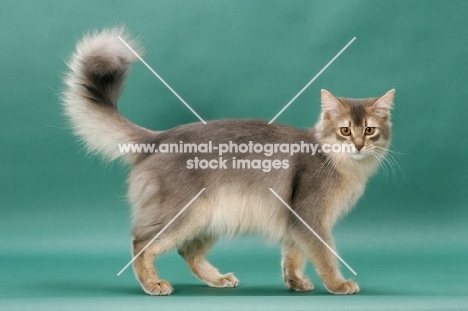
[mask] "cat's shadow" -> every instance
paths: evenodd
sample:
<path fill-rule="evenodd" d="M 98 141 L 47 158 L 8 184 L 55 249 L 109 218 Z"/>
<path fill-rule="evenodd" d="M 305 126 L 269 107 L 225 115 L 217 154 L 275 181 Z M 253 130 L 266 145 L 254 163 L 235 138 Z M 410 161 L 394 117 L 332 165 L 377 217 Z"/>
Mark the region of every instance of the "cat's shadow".
<path fill-rule="evenodd" d="M 189 296 L 336 296 L 331 294 L 323 287 L 316 287 L 313 291 L 301 292 L 290 291 L 283 285 L 241 285 L 236 288 L 214 288 L 201 284 L 176 284 L 174 286 L 175 290 L 174 295 Z M 356 296 L 396 296 L 405 295 L 405 292 L 389 292 L 370 290 L 363 290 Z"/>
<path fill-rule="evenodd" d="M 195 297 L 212 296 L 333 296 L 323 288 L 317 288 L 312 291 L 306 292 L 294 292 L 287 290 L 284 286 L 278 285 L 242 285 L 236 288 L 212 288 L 202 284 L 187 284 L 173 283 L 175 290 L 173 296 L 191 296 Z M 46 296 L 71 297 L 78 296 L 99 297 L 132 296 L 147 296 L 138 285 L 133 286 L 125 285 L 114 285 L 110 284 L 100 285 L 94 283 L 80 282 L 60 282 L 58 283 L 36 284 L 35 289 L 37 293 L 38 289 L 43 294 L 49 294 Z M 404 293 L 377 292 L 364 290 L 357 296 L 385 296 L 404 295 Z"/>
<path fill-rule="evenodd" d="M 201 284 L 174 284 L 175 291 L 174 294 L 185 296 L 292 296 L 296 295 L 305 296 L 316 295 L 317 291 L 315 290 L 311 292 L 292 292 L 287 290 L 284 286 L 258 285 L 250 286 L 244 285 L 234 288 L 214 288 Z M 319 294 L 322 294 L 319 289 Z"/>

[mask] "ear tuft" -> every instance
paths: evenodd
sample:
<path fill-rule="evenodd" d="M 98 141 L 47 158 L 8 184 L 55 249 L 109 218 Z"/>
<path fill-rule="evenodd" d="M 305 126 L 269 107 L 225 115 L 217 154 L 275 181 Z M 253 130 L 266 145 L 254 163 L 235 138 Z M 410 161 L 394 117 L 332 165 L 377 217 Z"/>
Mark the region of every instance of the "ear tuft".
<path fill-rule="evenodd" d="M 384 119 L 388 119 L 390 116 L 390 111 L 393 107 L 393 102 L 395 91 L 395 89 L 392 89 L 379 98 L 373 105 L 372 107 L 374 110 L 373 115 L 377 116 Z"/>
<path fill-rule="evenodd" d="M 321 99 L 322 111 L 325 118 L 332 118 L 341 115 L 345 112 L 345 108 L 341 102 L 332 94 L 328 91 L 322 88 L 321 93 Z"/>

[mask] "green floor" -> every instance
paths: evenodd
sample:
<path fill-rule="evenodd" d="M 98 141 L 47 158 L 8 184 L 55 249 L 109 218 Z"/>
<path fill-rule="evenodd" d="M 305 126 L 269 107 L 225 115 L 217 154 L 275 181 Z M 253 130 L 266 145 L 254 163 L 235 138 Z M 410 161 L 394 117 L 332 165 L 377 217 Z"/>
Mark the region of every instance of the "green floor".
<path fill-rule="evenodd" d="M 72 239 L 56 239 L 50 242 L 32 237 L 27 242 L 28 248 L 13 244 L 8 247 L 11 251 L 0 255 L 1 274 L 0 279 L 0 310 L 144 310 L 150 308 L 162 308 L 168 310 L 383 310 L 468 310 L 468 287 L 466 281 L 468 250 L 462 238 L 467 234 L 453 227 L 435 230 L 425 227 L 407 229 L 386 227 L 374 228 L 370 227 L 360 228 L 340 225 L 336 231 L 336 237 L 343 257 L 359 274 L 354 278 L 361 284 L 362 292 L 353 296 L 335 296 L 327 293 L 309 265 L 308 274 L 317 286 L 313 292 L 297 293 L 287 291 L 282 283 L 279 265 L 280 258 L 278 246 L 268 244 L 257 238 L 249 237 L 221 241 L 214 249 L 210 257 L 211 261 L 223 271 L 233 271 L 241 282 L 237 289 L 211 289 L 195 279 L 190 273 L 181 258 L 174 252 L 167 254 L 157 261 L 162 277 L 171 281 L 176 293 L 168 297 L 153 297 L 145 295 L 134 278 L 132 269 L 128 269 L 119 278 L 115 274 L 130 260 L 127 241 L 119 241 L 101 235 L 94 239 L 89 232 Z M 345 276 L 350 277 L 351 273 L 342 267 Z"/>

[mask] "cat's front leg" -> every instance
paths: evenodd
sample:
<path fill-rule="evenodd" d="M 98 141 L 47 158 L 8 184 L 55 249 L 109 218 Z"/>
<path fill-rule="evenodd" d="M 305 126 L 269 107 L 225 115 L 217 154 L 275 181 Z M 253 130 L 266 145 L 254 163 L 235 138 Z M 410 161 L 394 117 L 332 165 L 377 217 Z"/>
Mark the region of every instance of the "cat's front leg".
<path fill-rule="evenodd" d="M 290 290 L 295 291 L 310 291 L 314 289 L 314 285 L 304 274 L 306 259 L 305 255 L 299 247 L 293 242 L 286 242 L 282 247 L 282 269 L 283 279 L 286 285 Z"/>
<path fill-rule="evenodd" d="M 313 264 L 318 274 L 329 292 L 335 294 L 354 294 L 359 293 L 360 289 L 357 283 L 351 280 L 344 279 L 338 267 L 337 259 L 331 251 L 311 232 L 304 226 L 302 227 L 299 226 L 295 229 L 296 233 L 292 236 L 295 240 L 305 252 Z M 322 228 L 316 225 L 314 229 L 329 246 L 335 249 L 331 233 L 331 229 Z"/>

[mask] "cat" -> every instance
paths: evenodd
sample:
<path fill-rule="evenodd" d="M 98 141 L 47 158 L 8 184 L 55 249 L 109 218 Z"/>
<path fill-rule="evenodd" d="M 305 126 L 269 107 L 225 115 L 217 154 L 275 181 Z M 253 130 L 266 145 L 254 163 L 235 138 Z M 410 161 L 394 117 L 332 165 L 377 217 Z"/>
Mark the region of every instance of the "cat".
<path fill-rule="evenodd" d="M 390 111 L 393 105 L 394 89 L 377 98 L 357 99 L 338 98 L 325 90 L 321 91 L 321 114 L 315 126 L 307 130 L 256 120 L 221 120 L 183 125 L 166 131 L 154 131 L 134 125 L 117 111 L 117 102 L 131 65 L 137 58 L 117 37 L 122 36 L 136 51 L 140 51 L 135 42 L 128 38 L 123 29 L 108 29 L 85 36 L 78 44 L 68 64 L 70 69 L 65 79 L 65 88 L 62 98 L 64 112 L 70 120 L 74 132 L 86 145 L 89 151 L 101 154 L 109 160 L 120 159 L 132 166 L 128 181 L 128 195 L 132 208 L 132 254 L 142 253 L 133 262 L 134 272 L 144 291 L 151 295 L 169 295 L 174 291 L 169 282 L 159 278 L 154 263 L 155 258 L 176 248 L 196 277 L 210 286 L 225 288 L 238 286 L 239 280 L 231 273 L 222 274 L 208 262 L 206 255 L 219 237 L 255 233 L 282 245 L 282 272 L 285 285 L 292 291 L 308 291 L 314 289 L 314 285 L 304 273 L 306 260 L 310 260 L 328 291 L 334 294 L 356 294 L 360 289 L 357 283 L 343 277 L 333 254 L 269 189 L 273 190 L 329 245 L 334 249 L 332 230 L 334 223 L 349 210 L 363 193 L 367 180 L 376 170 L 388 151 L 391 135 Z M 218 153 L 203 153 L 121 152 L 119 144 L 150 144 L 157 146 L 183 143 L 194 144 L 221 144 L 229 142 L 237 144 L 293 144 L 301 142 L 313 143 L 323 148 L 326 144 L 351 144 L 356 148 L 349 152 L 319 152 L 315 154 L 278 152 L 270 156 L 260 153 L 242 153 L 236 150 L 223 155 L 226 159 L 259 160 L 280 160 L 281 167 L 268 171 L 250 168 L 196 169 L 187 165 L 193 159 L 217 160 Z M 145 249 L 145 247 L 197 193 L 197 199 L 156 239 Z"/>

